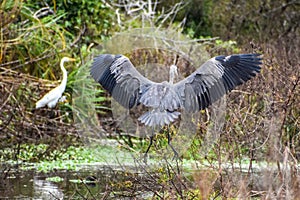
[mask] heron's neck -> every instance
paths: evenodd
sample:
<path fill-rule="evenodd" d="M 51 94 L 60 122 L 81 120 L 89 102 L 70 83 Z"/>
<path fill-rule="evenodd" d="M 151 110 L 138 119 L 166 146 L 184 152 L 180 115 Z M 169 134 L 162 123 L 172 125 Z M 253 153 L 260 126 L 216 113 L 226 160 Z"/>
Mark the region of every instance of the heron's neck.
<path fill-rule="evenodd" d="M 61 62 L 60 65 L 63 75 L 62 81 L 61 84 L 62 85 L 65 87 L 67 82 L 67 72 L 65 68 L 64 67 L 64 62 Z"/>
<path fill-rule="evenodd" d="M 174 78 L 175 80 L 176 73 L 174 69 L 170 69 L 169 76 L 169 83 L 172 84 L 174 83 Z"/>
<path fill-rule="evenodd" d="M 169 83 L 172 84 L 173 84 L 174 80 L 174 78 L 175 74 L 171 72 L 170 71 L 169 78 Z"/>
<path fill-rule="evenodd" d="M 172 65 L 170 66 L 169 77 L 169 83 L 172 84 L 174 83 L 174 80 L 175 76 L 178 76 L 177 70 L 177 66 L 176 65 Z"/>

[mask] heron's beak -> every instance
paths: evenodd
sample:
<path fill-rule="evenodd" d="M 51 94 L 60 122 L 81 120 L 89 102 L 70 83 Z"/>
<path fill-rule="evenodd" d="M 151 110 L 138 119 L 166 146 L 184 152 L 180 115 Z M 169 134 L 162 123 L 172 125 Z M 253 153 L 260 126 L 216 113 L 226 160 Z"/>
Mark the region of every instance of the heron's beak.
<path fill-rule="evenodd" d="M 74 62 L 72 61 L 76 61 L 76 59 L 74 58 L 69 58 L 69 61 Z"/>

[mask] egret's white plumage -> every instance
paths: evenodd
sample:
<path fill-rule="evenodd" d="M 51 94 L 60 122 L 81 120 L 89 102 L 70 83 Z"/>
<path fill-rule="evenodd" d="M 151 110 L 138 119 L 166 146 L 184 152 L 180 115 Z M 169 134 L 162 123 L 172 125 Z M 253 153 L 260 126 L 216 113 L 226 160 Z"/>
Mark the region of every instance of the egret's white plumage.
<path fill-rule="evenodd" d="M 63 78 L 60 85 L 55 88 L 49 92 L 41 99 L 37 102 L 36 103 L 36 109 L 43 107 L 47 105 L 50 109 L 51 108 L 55 107 L 57 103 L 60 99 L 66 87 L 67 81 L 67 72 L 65 68 L 64 67 L 64 63 L 67 62 L 71 61 L 75 61 L 75 59 L 67 57 L 63 57 L 60 62 L 60 67 L 62 71 L 63 75 Z"/>

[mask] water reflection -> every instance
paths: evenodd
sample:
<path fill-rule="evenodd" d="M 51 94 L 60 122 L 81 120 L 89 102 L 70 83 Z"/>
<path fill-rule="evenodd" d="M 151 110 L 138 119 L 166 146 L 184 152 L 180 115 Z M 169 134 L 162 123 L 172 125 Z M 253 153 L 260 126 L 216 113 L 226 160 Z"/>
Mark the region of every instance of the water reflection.
<path fill-rule="evenodd" d="M 119 170 L 114 170 L 110 167 L 96 166 L 91 166 L 78 171 L 57 170 L 57 171 L 49 173 L 41 173 L 34 170 L 21 170 L 17 167 L 10 167 L 9 170 L 0 165 L 0 199 L 40 199 L 44 200 L 59 199 L 80 199 L 84 198 L 89 199 L 100 199 L 104 196 L 112 198 L 120 193 L 121 194 L 124 187 L 124 183 L 131 184 L 133 174 Z M 154 193 L 147 191 L 129 191 L 129 194 L 137 196 L 150 196 Z M 49 177 L 59 177 L 59 182 L 53 182 L 49 180 Z M 119 191 L 110 191 L 110 184 L 114 184 Z M 135 180 L 139 177 L 137 174 Z M 125 191 L 129 188 L 125 187 Z M 128 199 L 123 197 L 120 199 Z"/>
<path fill-rule="evenodd" d="M 0 199 L 41 199 L 45 200 L 56 199 L 64 199 L 64 194 L 62 190 L 57 183 L 52 182 L 46 180 L 47 174 L 40 174 L 36 172 L 31 170 L 27 171 L 21 171 L 16 168 L 16 169 L 11 168 L 11 169 L 7 171 L 3 170 L 0 171 Z"/>
<path fill-rule="evenodd" d="M 41 199 L 45 200 L 58 199 L 63 199 L 64 195 L 62 190 L 58 188 L 57 184 L 51 182 L 46 180 L 44 180 L 38 179 L 41 177 L 35 176 L 33 179 L 33 183 L 34 199 Z"/>

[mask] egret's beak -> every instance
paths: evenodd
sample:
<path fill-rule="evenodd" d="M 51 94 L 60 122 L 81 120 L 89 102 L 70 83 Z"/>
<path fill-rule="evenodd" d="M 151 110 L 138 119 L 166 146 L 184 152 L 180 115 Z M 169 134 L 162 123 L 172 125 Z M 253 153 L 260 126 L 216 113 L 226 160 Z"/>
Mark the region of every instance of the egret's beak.
<path fill-rule="evenodd" d="M 70 63 L 71 62 L 76 61 L 76 59 L 74 58 L 69 58 Z"/>

